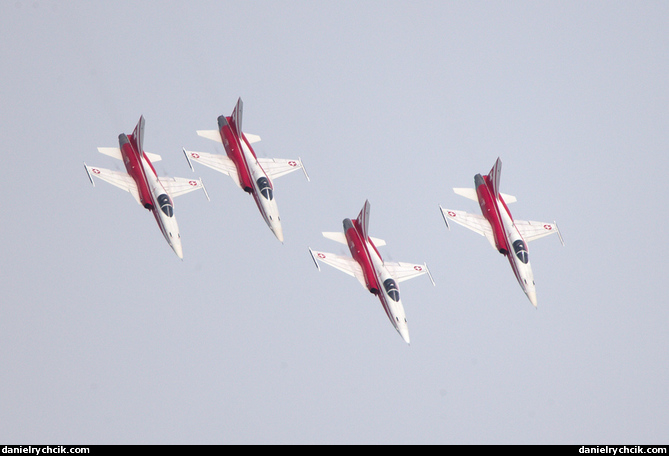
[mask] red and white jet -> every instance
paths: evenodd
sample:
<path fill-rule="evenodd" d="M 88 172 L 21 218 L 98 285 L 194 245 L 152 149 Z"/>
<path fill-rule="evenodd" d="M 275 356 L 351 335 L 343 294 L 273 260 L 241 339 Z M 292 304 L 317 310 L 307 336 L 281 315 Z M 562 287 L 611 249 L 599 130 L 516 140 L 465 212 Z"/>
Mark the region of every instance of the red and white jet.
<path fill-rule="evenodd" d="M 545 236 L 557 233 L 562 244 L 564 243 L 556 223 L 517 220 L 513 219 L 507 205 L 516 201 L 514 196 L 504 194 L 499 192 L 499 188 L 502 163 L 499 157 L 488 175 L 484 176 L 480 174 L 475 175 L 475 189 L 465 188 L 454 188 L 455 193 L 478 202 L 483 215 L 473 214 L 447 209 L 440 206 L 441 211 L 447 226 L 450 230 L 448 223 L 449 219 L 486 237 L 493 247 L 507 258 L 521 287 L 535 308 L 537 304 L 535 283 L 529 259 L 529 254 L 527 243 Z"/>
<path fill-rule="evenodd" d="M 386 245 L 385 241 L 368 236 L 368 230 L 370 206 L 367 200 L 355 221 L 348 218 L 343 220 L 343 226 L 344 232 L 322 232 L 325 237 L 348 246 L 353 258 L 317 251 L 309 250 L 316 265 L 320 271 L 319 260 L 358 279 L 359 282 L 373 294 L 378 296 L 385 311 L 392 324 L 408 345 L 410 341 L 407 320 L 400 296 L 398 283 L 427 273 L 434 286 L 434 282 L 426 264 L 415 264 L 384 261 L 376 247 Z"/>
<path fill-rule="evenodd" d="M 194 179 L 158 177 L 152 163 L 161 160 L 160 155 L 148 153 L 143 150 L 144 122 L 143 115 L 131 135 L 119 134 L 119 147 L 99 147 L 97 151 L 123 161 L 128 173 L 84 165 L 91 183 L 95 186 L 92 176 L 103 180 L 130 193 L 140 205 L 152 212 L 167 242 L 181 260 L 183 255 L 180 233 L 174 213 L 174 204 L 172 199 L 176 197 L 192 191 L 202 189 L 209 200 L 203 181 Z"/>
<path fill-rule="evenodd" d="M 277 238 L 283 243 L 283 235 L 278 208 L 274 195 L 272 180 L 301 168 L 309 181 L 308 176 L 301 160 L 257 158 L 251 144 L 260 141 L 260 137 L 242 132 L 242 118 L 243 104 L 240 97 L 231 116 L 218 116 L 218 130 L 198 130 L 197 135 L 223 144 L 227 155 L 198 152 L 183 150 L 190 167 L 193 169 L 191 162 L 193 160 L 231 177 L 236 184 L 243 190 L 252 195 L 264 219 Z"/>

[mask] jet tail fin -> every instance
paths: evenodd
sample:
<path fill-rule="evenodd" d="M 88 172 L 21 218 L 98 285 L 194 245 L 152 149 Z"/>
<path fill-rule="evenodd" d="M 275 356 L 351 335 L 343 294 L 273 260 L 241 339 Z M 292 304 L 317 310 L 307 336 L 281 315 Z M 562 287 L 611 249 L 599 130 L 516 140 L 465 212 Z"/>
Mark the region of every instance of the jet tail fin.
<path fill-rule="evenodd" d="M 145 121 L 142 115 L 140 118 L 132 134 L 132 135 L 139 150 L 137 151 L 141 154 L 143 151 L 143 145 L 144 127 Z"/>
<path fill-rule="evenodd" d="M 357 218 L 357 222 L 358 226 L 362 233 L 364 239 L 367 239 L 369 237 L 368 232 L 369 219 L 370 211 L 370 205 L 368 200 L 366 200 L 364 205 Z"/>
<path fill-rule="evenodd" d="M 501 159 L 498 157 L 493 167 L 488 175 L 488 177 L 492 185 L 494 193 L 496 199 L 499 195 L 499 188 L 501 176 L 501 172 L 502 164 Z"/>
<path fill-rule="evenodd" d="M 243 107 L 243 103 L 241 97 L 238 100 L 236 105 L 231 116 L 231 122 L 233 129 L 241 140 L 242 136 L 242 123 Z"/>

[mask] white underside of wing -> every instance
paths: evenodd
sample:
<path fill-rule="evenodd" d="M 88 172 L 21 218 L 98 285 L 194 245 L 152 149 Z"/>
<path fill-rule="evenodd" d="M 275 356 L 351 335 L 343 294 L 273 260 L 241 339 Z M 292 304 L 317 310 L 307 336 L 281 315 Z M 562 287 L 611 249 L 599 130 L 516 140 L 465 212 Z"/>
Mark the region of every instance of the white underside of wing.
<path fill-rule="evenodd" d="M 257 161 L 264 170 L 271 180 L 282 176 L 302 168 L 302 163 L 298 160 L 283 159 L 263 158 L 258 158 Z"/>
<path fill-rule="evenodd" d="M 558 234 L 562 243 L 563 243 L 562 238 L 559 232 L 557 225 L 553 223 L 534 221 L 514 220 L 514 223 L 524 240 L 528 242 L 553 234 Z"/>
<path fill-rule="evenodd" d="M 201 152 L 188 151 L 184 149 L 184 151 L 189 161 L 195 161 L 231 177 L 237 186 L 241 188 L 238 175 L 237 169 L 233 161 L 228 157 L 226 155 Z"/>
<path fill-rule="evenodd" d="M 116 171 L 92 166 L 85 165 L 89 175 L 107 182 L 121 189 L 130 193 L 134 197 L 138 204 L 141 204 L 137 186 L 133 178 L 125 172 Z"/>
<path fill-rule="evenodd" d="M 384 266 L 397 282 L 402 282 L 428 273 L 427 267 L 423 264 L 415 264 L 400 262 L 391 262 L 385 261 Z"/>
<path fill-rule="evenodd" d="M 160 177 L 159 181 L 165 188 L 172 198 L 174 198 L 196 190 L 204 189 L 201 180 L 181 178 L 179 177 Z"/>
<path fill-rule="evenodd" d="M 440 207 L 445 220 L 451 220 L 487 238 L 492 247 L 496 249 L 495 244 L 494 237 L 490 223 L 481 215 L 477 214 L 473 214 L 461 211 L 446 209 Z"/>
<path fill-rule="evenodd" d="M 312 255 L 316 261 L 321 261 L 345 273 L 358 279 L 361 285 L 366 288 L 363 272 L 360 266 L 353 258 L 345 256 L 338 255 L 331 253 L 316 251 L 312 250 Z"/>

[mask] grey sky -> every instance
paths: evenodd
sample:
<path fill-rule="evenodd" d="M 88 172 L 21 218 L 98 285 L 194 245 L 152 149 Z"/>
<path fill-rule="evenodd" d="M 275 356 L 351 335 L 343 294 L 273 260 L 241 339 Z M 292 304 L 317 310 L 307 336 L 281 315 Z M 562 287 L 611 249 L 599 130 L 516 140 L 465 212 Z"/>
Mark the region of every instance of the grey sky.
<path fill-rule="evenodd" d="M 289 2 L 285 1 L 81 2 L 16 0 L 0 4 L 0 141 L 3 151 L 0 233 L 4 244 L 0 282 L 0 443 L 149 443 L 665 444 L 669 433 L 666 225 L 669 40 L 669 5 L 665 2 Z M 475 173 L 488 173 L 498 155 L 504 163 L 500 189 L 519 198 L 510 208 L 515 218 L 558 222 L 567 247 L 552 236 L 529 244 L 539 303 L 535 311 L 520 289 L 507 262 L 483 238 L 457 225 L 447 231 L 437 205 L 476 212 L 477 204 L 453 194 L 452 187 L 472 186 Z M 312 182 L 295 172 L 274 182 L 286 243 L 278 243 L 252 202 L 229 178 L 201 166 L 191 173 L 180 148 L 222 153 L 215 143 L 196 136 L 197 129 L 215 129 L 217 115 L 229 115 L 240 95 L 244 101 L 244 129 L 264 139 L 254 147 L 260 157 L 302 158 Z M 340 253 L 346 248 L 322 237 L 320 232 L 340 230 L 342 218 L 357 216 L 366 198 L 371 202 L 370 233 L 387 241 L 380 254 L 396 261 L 427 262 L 437 285 L 423 277 L 401 284 L 412 342 L 408 347 L 388 322 L 378 301 L 350 277 L 326 266 L 318 273 L 306 247 Z M 116 145 L 119 132 L 131 133 L 140 115 L 146 116 L 145 149 L 164 157 L 156 166 L 159 175 L 203 178 L 212 200 L 193 192 L 174 201 L 185 253 L 182 263 L 169 248 L 151 215 L 125 193 L 105 183 L 91 187 L 82 164 L 121 169 L 121 163 L 98 153 L 95 147 Z"/>

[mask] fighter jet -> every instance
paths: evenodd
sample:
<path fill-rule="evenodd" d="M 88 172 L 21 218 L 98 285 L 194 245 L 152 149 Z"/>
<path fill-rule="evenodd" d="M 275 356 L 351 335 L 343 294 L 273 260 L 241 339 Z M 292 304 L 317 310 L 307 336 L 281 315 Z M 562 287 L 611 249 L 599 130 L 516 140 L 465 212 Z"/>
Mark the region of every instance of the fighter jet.
<path fill-rule="evenodd" d="M 119 147 L 98 147 L 99 152 L 123 161 L 127 172 L 116 171 L 92 166 L 84 165 L 91 183 L 95 186 L 93 176 L 105 181 L 130 193 L 140 205 L 152 212 L 166 240 L 179 258 L 183 260 L 183 253 L 180 234 L 174 213 L 174 207 L 173 198 L 195 190 L 203 189 L 208 200 L 208 195 L 201 179 L 194 179 L 158 177 L 152 163 L 162 159 L 159 155 L 143 151 L 144 119 L 142 115 L 132 135 L 119 134 Z"/>
<path fill-rule="evenodd" d="M 277 204 L 274 195 L 274 188 L 272 180 L 301 168 L 309 182 L 308 176 L 300 158 L 296 159 L 275 159 L 257 158 L 251 144 L 260 141 L 260 137 L 242 132 L 242 118 L 243 104 L 240 97 L 231 116 L 218 116 L 218 130 L 198 130 L 197 134 L 203 137 L 223 144 L 227 155 L 182 150 L 192 170 L 191 159 L 231 177 L 237 186 L 246 192 L 252 195 L 266 223 L 278 239 L 282 242 L 284 238 Z"/>
<path fill-rule="evenodd" d="M 366 201 L 356 220 L 347 218 L 343 220 L 343 232 L 322 232 L 325 237 L 348 246 L 353 258 L 324 252 L 309 250 L 316 266 L 320 271 L 319 260 L 358 279 L 359 282 L 373 294 L 378 296 L 385 311 L 392 324 L 406 343 L 410 343 L 409 331 L 406 316 L 402 303 L 398 283 L 427 273 L 434 286 L 434 281 L 426 264 L 415 264 L 384 261 L 376 247 L 387 244 L 383 240 L 369 236 L 368 232 L 370 209 L 369 201 Z"/>
<path fill-rule="evenodd" d="M 537 308 L 537 301 L 535 283 L 529 259 L 528 242 L 553 234 L 557 234 L 563 246 L 564 242 L 556 223 L 514 220 L 507 205 L 516 201 L 516 197 L 499 192 L 500 179 L 502 163 L 499 157 L 488 175 L 476 174 L 474 178 L 475 184 L 475 189 L 467 188 L 454 188 L 455 193 L 478 202 L 483 215 L 472 214 L 461 211 L 440 208 L 446 224 L 449 229 L 449 219 L 487 238 L 493 248 L 506 256 L 521 287 L 534 307 Z"/>

